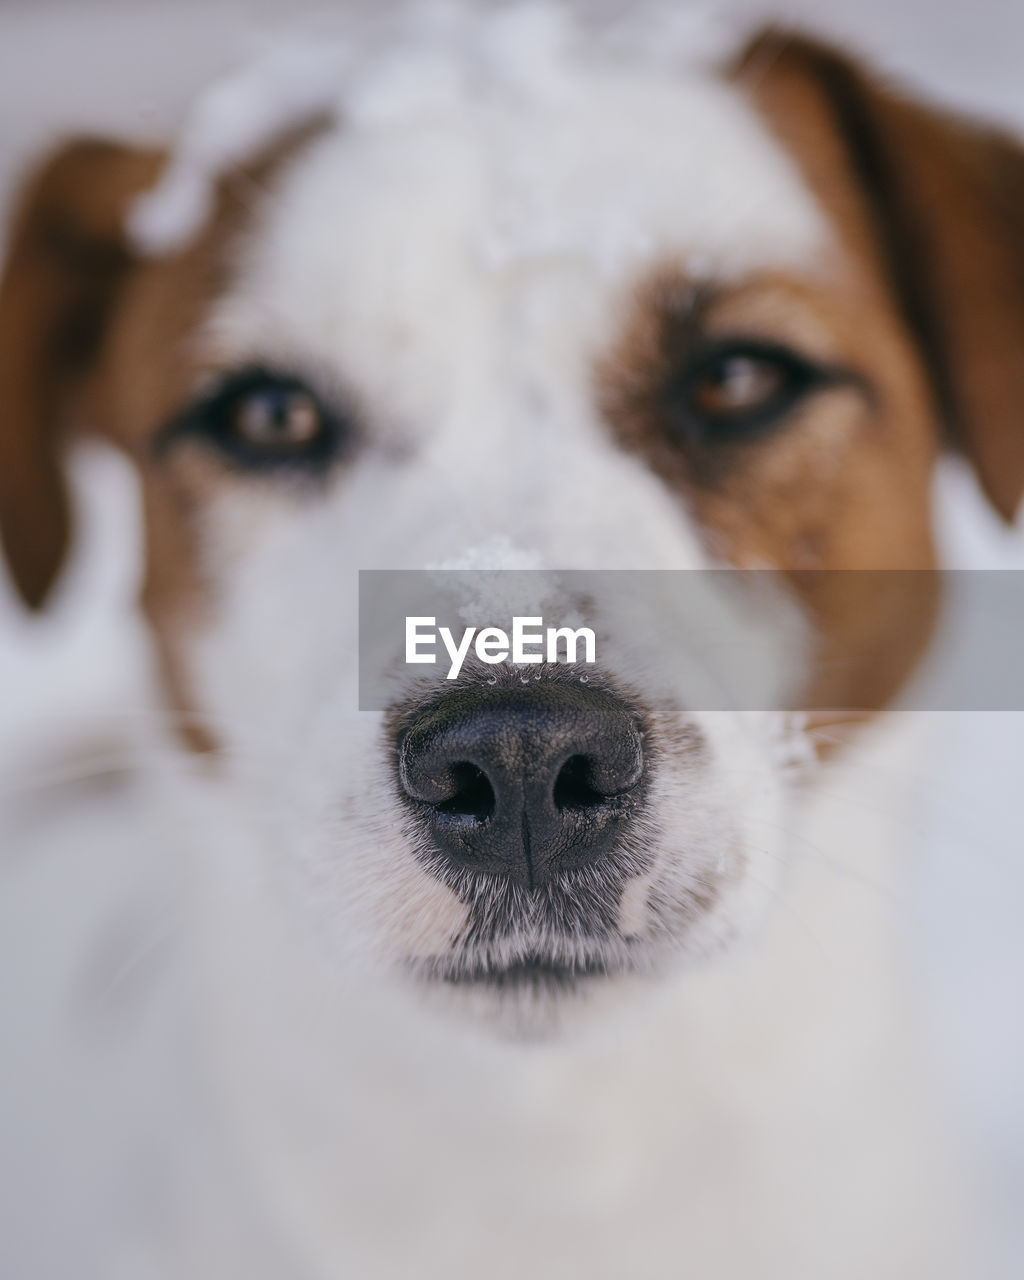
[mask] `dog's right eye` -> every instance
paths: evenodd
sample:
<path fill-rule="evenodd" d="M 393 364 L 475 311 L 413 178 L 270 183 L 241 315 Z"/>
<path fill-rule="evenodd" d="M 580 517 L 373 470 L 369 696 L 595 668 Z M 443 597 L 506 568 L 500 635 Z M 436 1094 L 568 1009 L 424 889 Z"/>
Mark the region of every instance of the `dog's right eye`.
<path fill-rule="evenodd" d="M 229 429 L 240 445 L 269 454 L 289 454 L 305 449 L 317 439 L 324 426 L 321 411 L 312 396 L 304 389 L 271 385 L 245 394 L 229 407 Z"/>
<path fill-rule="evenodd" d="M 353 437 L 350 426 L 339 413 L 332 411 L 308 385 L 296 377 L 252 367 L 230 377 L 172 421 L 161 434 L 159 444 L 162 449 L 179 439 L 190 438 L 212 445 L 234 465 L 248 470 L 283 469 L 319 472 L 342 453 Z"/>

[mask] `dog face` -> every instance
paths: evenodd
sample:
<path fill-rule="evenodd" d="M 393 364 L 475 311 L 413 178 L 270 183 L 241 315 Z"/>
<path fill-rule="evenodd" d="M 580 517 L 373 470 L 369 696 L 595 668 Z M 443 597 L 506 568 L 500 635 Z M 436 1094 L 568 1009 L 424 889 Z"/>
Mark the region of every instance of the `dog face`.
<path fill-rule="evenodd" d="M 972 457 L 995 504 L 1009 517 L 1024 485 L 1024 438 L 1014 416 L 1024 383 L 1013 349 L 1024 335 L 1024 162 L 1008 142 L 962 129 L 879 91 L 836 55 L 798 40 L 764 37 L 726 71 L 670 71 L 598 52 L 547 61 L 530 77 L 456 50 L 425 64 L 410 54 L 377 70 L 402 91 L 350 93 L 344 119 L 283 138 L 250 164 L 219 175 L 209 216 L 181 248 L 149 258 L 132 253 L 123 228 L 134 201 L 173 169 L 162 155 L 73 143 L 27 187 L 0 297 L 4 540 L 18 586 L 34 605 L 52 582 L 68 535 L 56 440 L 68 410 L 121 445 L 139 466 L 149 545 L 144 601 L 169 693 L 190 745 L 215 755 L 219 785 L 254 822 L 288 888 L 285 908 L 335 952 L 499 1002 L 551 999 L 713 948 L 744 932 L 770 890 L 786 851 L 786 782 L 795 755 L 786 709 L 881 705 L 898 689 L 926 641 L 933 601 L 924 599 L 912 625 L 882 598 L 852 599 L 825 570 L 932 567 L 929 477 L 944 432 Z M 772 712 L 694 713 L 687 683 L 686 642 L 666 619 L 648 618 L 636 652 L 616 630 L 616 601 L 596 600 L 613 640 L 591 681 L 571 667 L 542 666 L 527 685 L 513 669 L 468 669 L 454 690 L 399 683 L 384 714 L 354 710 L 359 568 L 626 569 L 772 568 L 780 587 L 755 609 L 710 584 L 700 613 L 756 633 L 778 685 Z M 644 679 L 644 648 L 680 645 L 673 674 Z"/>

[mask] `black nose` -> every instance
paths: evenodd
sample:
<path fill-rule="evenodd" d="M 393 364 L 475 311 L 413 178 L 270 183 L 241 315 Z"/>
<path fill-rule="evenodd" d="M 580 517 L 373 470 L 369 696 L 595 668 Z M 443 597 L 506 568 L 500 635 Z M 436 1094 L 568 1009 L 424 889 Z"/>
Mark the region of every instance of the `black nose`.
<path fill-rule="evenodd" d="M 427 815 L 434 847 L 452 864 L 508 878 L 530 889 L 566 869 L 588 864 L 615 850 L 623 831 L 640 806 L 644 768 L 640 729 L 628 707 L 613 694 L 574 683 L 541 680 L 505 687 L 482 686 L 456 691 L 411 717 L 399 738 L 399 777 L 405 792 Z"/>

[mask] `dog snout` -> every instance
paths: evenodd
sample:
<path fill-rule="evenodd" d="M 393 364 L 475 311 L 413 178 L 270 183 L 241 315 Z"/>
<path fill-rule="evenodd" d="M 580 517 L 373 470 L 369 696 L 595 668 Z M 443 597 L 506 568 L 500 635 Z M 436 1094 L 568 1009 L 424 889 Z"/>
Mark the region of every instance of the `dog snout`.
<path fill-rule="evenodd" d="M 531 889 L 561 872 L 613 857 L 643 804 L 645 761 L 641 731 L 635 713 L 615 695 L 603 690 L 541 680 L 506 688 L 483 686 L 455 691 L 412 715 L 398 738 L 398 772 L 403 792 L 425 818 L 432 846 L 450 866 L 502 877 Z"/>

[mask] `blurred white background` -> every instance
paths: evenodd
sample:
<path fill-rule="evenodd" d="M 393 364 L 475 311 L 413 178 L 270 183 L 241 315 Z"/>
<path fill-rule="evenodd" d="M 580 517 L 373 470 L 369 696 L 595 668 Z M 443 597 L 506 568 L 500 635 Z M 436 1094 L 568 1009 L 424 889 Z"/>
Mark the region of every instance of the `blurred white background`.
<path fill-rule="evenodd" d="M 1008 1275 L 1024 1273 L 1024 932 L 1019 906 L 1024 899 L 1024 820 L 1019 812 L 1024 771 L 1024 714 L 959 714 L 935 790 L 916 878 L 914 931 L 939 1046 L 975 1149 L 983 1162 Z M 12 179 L 43 143 L 57 135 L 86 130 L 155 138 L 171 136 L 195 90 L 279 35 L 332 19 L 363 0 L 328 8 L 297 0 L 4 0 L 0 4 L 0 197 L 5 207 Z M 92 731 L 111 704 L 129 705 L 144 671 L 129 620 L 137 570 L 131 485 L 122 469 L 108 456 L 82 458 L 83 537 L 73 566 L 48 617 L 28 621 L 17 609 L 0 574 L 0 872 L 24 857 L 30 840 L 8 801 L 49 744 Z M 940 101 L 1024 127 L 1024 4 L 1010 0 L 861 0 L 856 6 L 831 0 L 720 0 L 713 10 L 741 30 L 766 18 L 783 19 L 847 40 L 881 67 Z M 941 525 L 950 563 L 958 567 L 1024 567 L 1024 529 L 1004 531 L 978 500 L 969 477 L 951 468 L 941 484 Z M 26 977 L 0 977 L 0 1003 L 17 996 L 12 985 Z"/>

